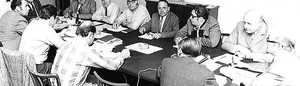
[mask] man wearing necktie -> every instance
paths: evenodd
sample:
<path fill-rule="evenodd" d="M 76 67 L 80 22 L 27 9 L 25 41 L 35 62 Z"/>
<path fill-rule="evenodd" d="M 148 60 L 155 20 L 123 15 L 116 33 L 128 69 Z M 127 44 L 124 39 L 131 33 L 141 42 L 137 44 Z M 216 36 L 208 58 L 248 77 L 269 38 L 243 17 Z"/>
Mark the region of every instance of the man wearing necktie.
<path fill-rule="evenodd" d="M 76 19 L 77 15 L 79 19 L 92 19 L 93 12 L 94 14 L 96 10 L 96 4 L 95 0 L 75 0 L 75 1 L 71 3 L 70 7 L 67 8 L 64 12 L 64 16 L 67 17 L 75 17 Z"/>
<path fill-rule="evenodd" d="M 165 0 L 160 0 L 158 3 L 158 13 L 154 13 L 152 16 L 152 17 L 151 21 L 148 22 L 141 27 L 140 26 L 139 31 L 142 35 L 143 34 L 147 32 L 153 33 L 152 34 L 152 36 L 157 39 L 160 38 L 170 38 L 175 36 L 177 31 L 179 30 L 179 18 L 172 12 L 170 12 L 170 7 L 168 6 L 168 2 Z"/>
<path fill-rule="evenodd" d="M 97 7 L 97 11 L 93 14 L 92 19 L 95 20 L 101 20 L 112 24 L 116 19 L 120 11 L 119 10 L 119 6 L 116 4 L 111 2 L 111 0 L 96 0 L 96 5 L 100 7 Z"/>

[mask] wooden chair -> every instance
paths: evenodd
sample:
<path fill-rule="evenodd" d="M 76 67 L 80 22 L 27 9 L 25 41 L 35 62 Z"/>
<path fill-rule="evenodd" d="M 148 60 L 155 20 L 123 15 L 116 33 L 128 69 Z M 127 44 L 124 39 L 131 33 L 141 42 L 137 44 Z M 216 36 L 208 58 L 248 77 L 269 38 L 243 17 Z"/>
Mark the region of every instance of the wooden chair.
<path fill-rule="evenodd" d="M 96 71 L 93 72 L 96 77 L 100 82 L 102 85 L 100 86 L 131 86 L 127 83 L 118 83 L 112 82 L 105 80 L 98 75 Z"/>
<path fill-rule="evenodd" d="M 42 74 L 35 71 L 31 69 L 27 66 L 27 70 L 28 70 L 30 75 L 33 80 L 33 82 L 35 85 L 36 86 L 44 86 L 43 79 L 49 79 L 50 81 L 50 78 L 54 78 L 57 84 L 57 85 L 54 86 L 61 86 L 60 81 L 60 80 L 57 74 L 51 73 L 53 74 Z"/>

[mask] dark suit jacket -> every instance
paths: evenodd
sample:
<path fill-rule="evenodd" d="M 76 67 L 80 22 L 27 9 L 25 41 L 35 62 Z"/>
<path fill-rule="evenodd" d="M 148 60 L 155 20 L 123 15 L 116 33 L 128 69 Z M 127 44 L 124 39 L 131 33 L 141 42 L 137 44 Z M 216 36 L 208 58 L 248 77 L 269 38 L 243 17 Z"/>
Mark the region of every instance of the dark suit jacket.
<path fill-rule="evenodd" d="M 179 19 L 174 13 L 170 12 L 167 15 L 163 25 L 162 31 L 161 36 L 162 34 L 161 38 L 167 38 L 174 37 L 179 29 Z M 143 27 L 147 28 L 146 29 L 146 31 L 156 32 L 160 32 L 159 23 L 160 17 L 158 13 L 159 12 L 157 12 L 153 14 L 151 20 L 142 26 Z"/>
<path fill-rule="evenodd" d="M 178 57 L 176 58 L 167 58 L 162 61 L 162 68 L 160 80 L 161 80 L 161 86 L 204 86 L 207 84 L 206 81 L 207 79 L 212 78 L 214 77 L 212 72 L 203 65 L 199 64 L 189 57 Z"/>
<path fill-rule="evenodd" d="M 209 16 L 203 27 L 200 28 L 205 31 L 203 33 L 204 37 L 198 37 L 201 38 L 201 43 L 202 41 L 203 46 L 212 47 L 216 47 L 218 44 L 220 40 L 221 36 L 220 26 L 219 26 L 218 22 L 214 17 L 210 16 Z M 175 38 L 180 37 L 184 38 L 188 36 L 186 35 L 191 35 L 192 31 L 194 30 L 195 26 L 193 26 L 190 20 L 190 18 L 187 22 L 187 24 L 182 28 L 178 31 Z M 198 29 L 200 29 L 199 27 Z"/>

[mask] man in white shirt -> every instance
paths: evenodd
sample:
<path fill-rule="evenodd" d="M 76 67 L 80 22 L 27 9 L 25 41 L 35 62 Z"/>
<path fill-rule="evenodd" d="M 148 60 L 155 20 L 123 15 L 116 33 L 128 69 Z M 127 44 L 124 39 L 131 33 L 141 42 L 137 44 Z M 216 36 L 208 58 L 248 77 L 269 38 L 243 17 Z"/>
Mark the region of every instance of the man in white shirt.
<path fill-rule="evenodd" d="M 97 7 L 97 11 L 93 14 L 92 19 L 95 20 L 100 20 L 104 21 L 108 23 L 113 23 L 118 16 L 119 12 L 120 12 L 119 7 L 117 4 L 111 2 L 111 0 L 96 0 L 96 6 L 98 6 L 100 7 Z"/>
<path fill-rule="evenodd" d="M 120 24 L 124 25 L 130 28 L 131 29 L 135 30 L 139 28 L 139 27 L 147 22 L 151 19 L 149 14 L 148 11 L 145 6 L 141 5 L 140 6 L 137 0 L 127 0 L 128 9 L 124 10 L 124 12 L 120 15 L 116 21 L 113 26 L 113 28 L 117 28 Z"/>
<path fill-rule="evenodd" d="M 44 5 L 46 6 L 42 6 L 40 19 L 34 20 L 30 23 L 24 31 L 21 41 L 19 50 L 22 51 L 32 54 L 34 56 L 36 64 L 37 64 L 37 72 L 44 73 L 49 73 L 51 68 L 51 64 L 47 64 L 43 62 L 49 57 L 47 57 L 48 51 L 51 45 L 53 45 L 59 48 L 64 42 L 60 37 L 55 31 L 52 27 L 54 25 L 55 21 L 56 12 L 57 12 L 56 8 L 52 5 Z"/>

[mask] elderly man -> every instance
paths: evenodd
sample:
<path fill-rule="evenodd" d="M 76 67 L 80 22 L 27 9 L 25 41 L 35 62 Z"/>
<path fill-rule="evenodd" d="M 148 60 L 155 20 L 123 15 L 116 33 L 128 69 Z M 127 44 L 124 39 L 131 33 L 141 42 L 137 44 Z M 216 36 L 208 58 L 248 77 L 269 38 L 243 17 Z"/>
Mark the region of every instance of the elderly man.
<path fill-rule="evenodd" d="M 199 38 L 199 42 L 200 40 L 203 44 L 203 46 L 210 47 L 215 47 L 218 45 L 220 38 L 221 34 L 219 25 L 217 21 L 214 17 L 210 16 L 209 17 L 209 13 L 205 6 L 200 5 L 196 5 L 192 11 L 191 14 L 192 14 L 186 25 L 181 29 L 180 29 L 176 35 L 175 39 L 175 43 L 177 43 L 181 40 L 185 38 Z M 201 37 L 201 41 L 200 39 Z"/>
<path fill-rule="evenodd" d="M 97 3 L 96 1 L 98 8 L 97 6 L 97 11 L 93 14 L 92 19 L 95 20 L 101 20 L 111 24 L 114 23 L 114 22 L 118 16 L 120 11 L 119 8 L 120 7 L 116 4 L 111 2 L 111 0 L 97 0 Z"/>
<path fill-rule="evenodd" d="M 96 11 L 96 4 L 95 0 L 76 0 L 72 2 L 70 6 L 70 8 L 69 6 L 66 10 L 65 8 L 64 15 L 67 17 L 74 17 L 84 19 L 92 19 L 93 12 L 94 14 Z"/>
<path fill-rule="evenodd" d="M 168 6 L 168 2 L 165 0 L 160 0 L 158 3 L 158 13 L 154 13 L 151 20 L 139 28 L 139 32 L 143 34 L 144 33 L 148 31 L 153 32 L 154 39 L 155 38 L 167 38 L 174 37 L 179 29 L 179 18 L 172 12 L 170 12 L 170 7 Z"/>
<path fill-rule="evenodd" d="M 138 4 L 140 3 L 136 0 L 127 0 L 128 9 L 124 10 L 124 11 L 117 19 L 113 26 L 113 28 L 115 28 L 119 27 L 120 24 L 124 25 L 130 28 L 131 29 L 135 30 L 139 28 L 139 27 L 147 22 L 151 19 L 149 14 L 145 6 L 141 5 Z"/>
<path fill-rule="evenodd" d="M 5 14 L 4 13 L 0 19 L 0 40 L 2 43 L 4 48 L 10 49 L 13 50 L 18 50 L 20 41 L 21 40 L 21 36 L 28 23 L 24 16 L 27 16 L 29 11 L 28 3 L 29 4 L 26 0 L 13 0 L 11 3 L 11 11 L 7 11 Z"/>
<path fill-rule="evenodd" d="M 240 57 L 254 59 L 252 60 L 263 62 L 271 62 L 273 59 L 273 55 L 270 54 L 267 49 L 268 48 L 267 44 L 268 32 L 268 26 L 263 17 L 262 14 L 256 11 L 252 10 L 249 10 L 244 16 L 243 21 L 239 22 L 236 27 L 226 40 L 225 38 L 224 41 L 223 45 L 222 43 L 222 48 Z"/>
<path fill-rule="evenodd" d="M 60 77 L 61 83 L 62 86 L 85 86 L 87 85 L 86 81 L 85 81 L 91 69 L 91 67 L 104 68 L 111 70 L 115 70 L 119 68 L 122 64 L 124 59 L 128 57 L 129 57 L 129 50 L 124 50 L 123 49 L 122 54 L 116 56 L 108 57 L 110 56 L 105 56 L 101 54 L 91 47 L 90 46 L 93 42 L 94 38 L 94 34 L 96 31 L 95 27 L 91 26 L 87 25 L 89 26 L 81 26 L 77 29 L 76 33 L 77 37 L 62 46 L 58 51 L 53 64 L 52 68 L 51 73 L 56 73 Z"/>

